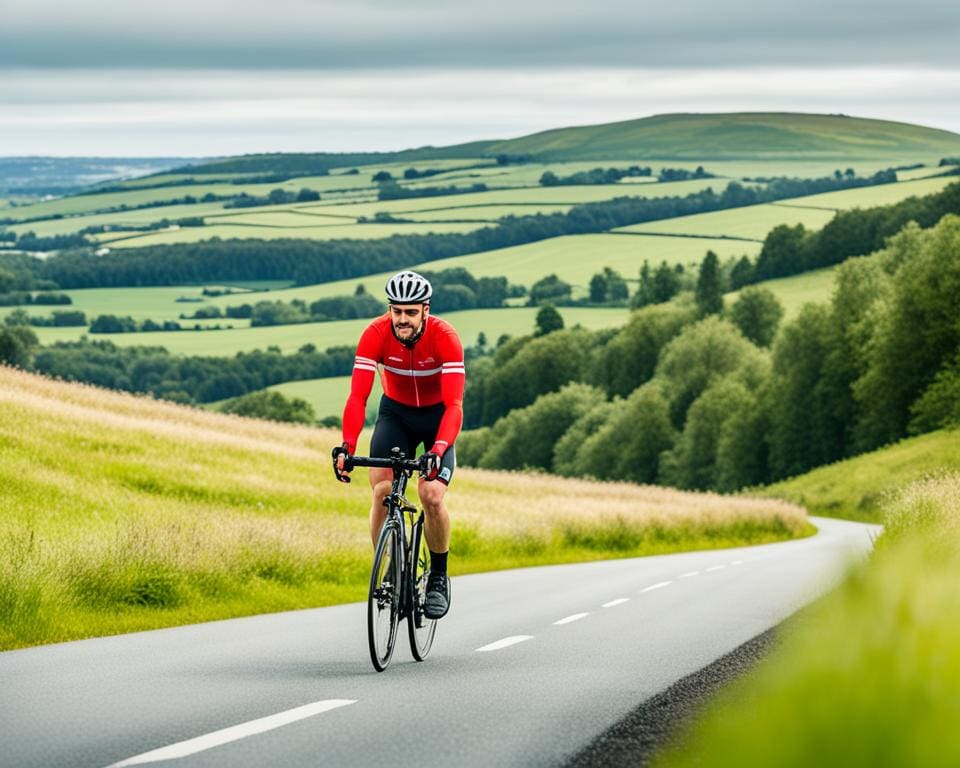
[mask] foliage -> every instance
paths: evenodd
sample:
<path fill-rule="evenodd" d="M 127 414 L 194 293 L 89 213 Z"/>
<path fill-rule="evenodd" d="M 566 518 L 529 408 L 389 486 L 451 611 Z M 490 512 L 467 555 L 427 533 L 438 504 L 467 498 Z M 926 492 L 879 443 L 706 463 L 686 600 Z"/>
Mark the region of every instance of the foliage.
<path fill-rule="evenodd" d="M 715 252 L 708 251 L 700 265 L 695 294 L 699 317 L 705 317 L 709 315 L 722 313 L 724 305 L 723 295 L 724 291 L 723 281 L 718 258 Z"/>
<path fill-rule="evenodd" d="M 533 283 L 530 289 L 528 305 L 533 306 L 540 306 L 546 304 L 561 305 L 570 301 L 572 288 L 570 284 L 562 280 L 555 274 L 551 274 Z"/>
<path fill-rule="evenodd" d="M 729 319 L 734 323 L 745 337 L 758 346 L 767 348 L 772 344 L 778 325 L 784 314 L 783 307 L 770 289 L 750 286 L 744 289 L 730 309 Z"/>
<path fill-rule="evenodd" d="M 227 401 L 220 408 L 221 412 L 249 417 L 281 422 L 312 424 L 316 422 L 316 415 L 312 406 L 304 400 L 299 398 L 288 398 L 276 391 L 265 390 L 247 394 Z"/>
<path fill-rule="evenodd" d="M 563 318 L 559 311 L 553 305 L 548 304 L 541 307 L 537 313 L 535 322 L 536 326 L 535 335 L 537 337 L 546 335 L 555 331 L 562 330 L 564 326 Z"/>
<path fill-rule="evenodd" d="M 30 365 L 33 353 L 38 344 L 36 334 L 28 327 L 21 325 L 0 328 L 0 363 L 7 365 L 25 368 Z"/>

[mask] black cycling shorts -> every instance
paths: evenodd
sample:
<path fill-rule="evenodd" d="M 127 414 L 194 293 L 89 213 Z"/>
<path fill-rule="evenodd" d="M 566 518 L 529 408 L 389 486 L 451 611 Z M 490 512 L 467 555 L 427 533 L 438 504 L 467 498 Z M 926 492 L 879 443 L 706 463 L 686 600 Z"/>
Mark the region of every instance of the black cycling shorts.
<path fill-rule="evenodd" d="M 425 451 L 433 447 L 445 408 L 443 403 L 419 408 L 405 405 L 384 395 L 381 398 L 378 416 L 371 441 L 370 456 L 380 458 L 388 458 L 392 448 L 399 447 L 408 459 L 416 457 L 418 448 L 422 443 Z M 442 457 L 440 474 L 435 478 L 446 485 L 450 484 L 456 465 L 454 445 L 450 445 Z"/>

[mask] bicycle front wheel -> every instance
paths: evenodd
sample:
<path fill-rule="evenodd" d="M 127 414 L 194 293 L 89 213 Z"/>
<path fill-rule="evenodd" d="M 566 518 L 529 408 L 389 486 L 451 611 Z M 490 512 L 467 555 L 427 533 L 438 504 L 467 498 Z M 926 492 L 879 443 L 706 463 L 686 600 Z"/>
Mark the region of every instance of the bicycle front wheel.
<path fill-rule="evenodd" d="M 437 621 L 429 619 L 424 615 L 423 607 L 426 594 L 426 587 L 430 566 L 430 553 L 423 534 L 423 512 L 412 528 L 411 535 L 409 594 L 408 632 L 412 655 L 418 661 L 423 661 L 431 649 L 436 630 Z"/>
<path fill-rule="evenodd" d="M 368 597 L 368 634 L 369 648 L 372 662 L 377 671 L 383 671 L 388 666 L 394 650 L 400 610 L 401 590 L 401 566 L 399 533 L 397 527 L 388 523 L 382 529 L 375 552 Z"/>

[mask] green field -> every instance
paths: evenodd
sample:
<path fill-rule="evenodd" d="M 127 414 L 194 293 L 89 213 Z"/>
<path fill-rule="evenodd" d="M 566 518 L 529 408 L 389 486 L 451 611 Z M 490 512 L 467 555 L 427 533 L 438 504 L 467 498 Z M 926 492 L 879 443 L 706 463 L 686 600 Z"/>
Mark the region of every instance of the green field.
<path fill-rule="evenodd" d="M 653 234 L 668 234 L 746 238 L 761 242 L 772 228 L 780 224 L 792 224 L 803 223 L 808 229 L 819 229 L 833 217 L 834 212 L 812 208 L 791 207 L 785 204 L 761 204 L 664 220 L 648 222 L 621 228 L 614 231 Z M 790 201 L 801 200 L 806 198 L 797 198 Z"/>
<path fill-rule="evenodd" d="M 904 440 L 894 445 L 816 469 L 804 475 L 768 486 L 758 491 L 761 495 L 785 499 L 805 506 L 811 513 L 828 516 L 879 522 L 885 495 L 912 482 L 931 475 L 947 472 L 960 472 L 960 431 L 949 431 L 939 431 Z"/>
<path fill-rule="evenodd" d="M 960 473 L 919 482 L 885 501 L 885 529 L 868 564 L 855 567 L 841 586 L 778 629 L 779 643 L 757 667 L 720 693 L 674 749 L 653 762 L 657 768 L 691 768 L 708 765 L 720 768 L 750 768 L 820 766 L 867 768 L 910 766 L 957 766 L 960 761 L 960 588 Z M 891 479 L 870 468 L 871 477 L 884 483 Z"/>
<path fill-rule="evenodd" d="M 0 366 L 0 637 L 0 649 L 360 600 L 367 594 L 371 553 L 368 529 L 369 495 L 362 470 L 351 485 L 337 483 L 330 470 L 330 447 L 340 442 L 339 432 L 230 417 L 81 385 L 53 381 Z M 695 494 L 626 485 L 460 469 L 448 498 L 455 522 L 451 544 L 453 573 L 770 542 L 810 533 L 804 510 L 784 502 Z"/>
<path fill-rule="evenodd" d="M 163 346 L 176 355 L 232 355 L 238 352 L 276 346 L 288 354 L 311 342 L 320 350 L 331 346 L 355 344 L 370 319 L 344 321 L 222 330 L 110 334 L 94 337 L 108 340 L 119 346 Z M 465 344 L 473 344 L 481 331 L 492 343 L 502 334 L 521 335 L 533 332 L 537 308 L 521 307 L 455 312 L 442 315 L 455 326 Z M 579 324 L 592 329 L 620 326 L 625 322 L 629 311 L 625 308 L 590 308 L 572 307 L 560 309 L 567 325 Z M 77 339 L 86 334 L 86 328 L 36 328 L 37 335 L 43 344 Z"/>
<path fill-rule="evenodd" d="M 318 420 L 328 416 L 341 416 L 350 390 L 351 376 L 345 376 L 287 382 L 269 387 L 268 389 L 282 393 L 286 397 L 303 399 L 313 407 Z M 379 377 L 375 377 L 373 390 L 368 401 L 367 418 L 369 422 L 375 419 L 382 390 Z"/>

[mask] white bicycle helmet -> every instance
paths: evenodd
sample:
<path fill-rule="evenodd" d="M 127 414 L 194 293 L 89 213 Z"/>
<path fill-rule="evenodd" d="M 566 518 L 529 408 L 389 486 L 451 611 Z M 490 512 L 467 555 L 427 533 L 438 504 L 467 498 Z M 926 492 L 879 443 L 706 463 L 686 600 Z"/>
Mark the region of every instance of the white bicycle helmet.
<path fill-rule="evenodd" d="M 429 281 L 420 274 L 410 271 L 402 271 L 388 280 L 385 290 L 389 303 L 396 304 L 407 304 L 428 303 L 432 295 L 432 287 Z"/>

